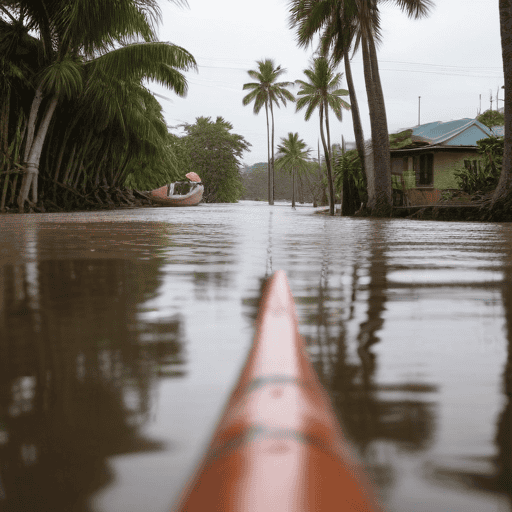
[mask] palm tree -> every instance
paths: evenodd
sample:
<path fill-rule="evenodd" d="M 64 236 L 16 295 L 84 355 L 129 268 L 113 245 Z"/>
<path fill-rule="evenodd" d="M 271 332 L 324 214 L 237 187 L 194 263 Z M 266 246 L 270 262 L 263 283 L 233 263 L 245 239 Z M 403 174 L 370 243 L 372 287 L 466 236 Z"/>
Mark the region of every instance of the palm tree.
<path fill-rule="evenodd" d="M 365 80 L 370 116 L 372 139 L 373 165 L 366 165 L 368 178 L 368 206 L 374 215 L 388 215 L 392 206 L 389 142 L 385 105 L 380 79 L 376 49 L 376 45 L 381 39 L 379 1 L 385 0 L 320 0 L 314 3 L 307 0 L 291 0 L 290 19 L 291 24 L 299 28 L 298 41 L 301 46 L 309 44 L 314 34 L 323 31 L 321 35 L 321 47 L 325 53 L 327 48 L 331 49 L 335 61 L 339 60 L 342 53 L 346 66 L 351 43 L 355 52 L 360 44 L 362 49 Z M 407 12 L 410 17 L 419 18 L 426 15 L 433 2 L 429 0 L 394 0 L 395 4 Z M 347 71 L 347 80 L 350 84 L 350 73 Z M 354 131 L 358 129 L 355 124 Z"/>
<path fill-rule="evenodd" d="M 492 198 L 492 208 L 497 208 L 501 203 L 505 203 L 508 198 L 512 195 L 512 0 L 499 0 L 500 28 L 501 35 L 502 57 L 504 69 L 504 87 L 505 91 L 504 102 L 504 114 L 505 118 L 504 127 L 504 149 L 501 174 L 498 184 Z"/>
<path fill-rule="evenodd" d="M 309 81 L 298 80 L 295 82 L 302 87 L 297 94 L 301 97 L 297 100 L 296 111 L 301 110 L 306 107 L 305 120 L 309 120 L 314 110 L 318 107 L 320 118 L 320 132 L 327 168 L 330 202 L 330 215 L 334 215 L 335 201 L 332 168 L 332 163 L 329 120 L 328 113 L 330 107 L 338 120 L 342 121 L 342 108 L 349 110 L 351 106 L 340 97 L 350 94 L 347 90 L 338 88 L 342 77 L 341 73 L 334 74 L 333 69 L 325 57 L 318 57 L 313 60 L 310 68 L 306 69 L 304 73 Z M 325 115 L 325 125 L 327 140 L 324 134 L 324 113 Z"/>
<path fill-rule="evenodd" d="M 115 2 L 91 2 L 87 0 L 19 0 L 9 2 L 7 8 L 2 8 L 2 12 L 19 13 L 27 28 L 38 33 L 42 48 L 43 68 L 34 82 L 34 94 L 28 119 L 24 156 L 25 170 L 18 200 L 18 207 L 22 213 L 30 191 L 32 191 L 32 205 L 37 202 L 39 164 L 49 127 L 55 112 L 63 101 L 79 98 L 84 90 L 84 73 L 100 78 L 109 77 L 127 81 L 147 79 L 155 80 L 172 89 L 179 95 L 186 95 L 187 82 L 178 69 L 185 70 L 196 66 L 193 56 L 184 49 L 169 43 L 157 42 L 153 26 L 160 16 L 158 5 L 152 0 L 119 0 Z"/>
<path fill-rule="evenodd" d="M 298 138 L 298 133 L 292 133 L 288 133 L 288 138 L 281 138 L 281 145 L 277 145 L 278 153 L 276 163 L 278 169 L 288 170 L 292 176 L 292 208 L 295 208 L 295 173 L 298 171 L 308 172 L 309 168 L 308 164 L 309 160 L 309 155 L 311 151 L 303 140 Z"/>
<path fill-rule="evenodd" d="M 300 47 L 308 47 L 312 42 L 321 25 L 322 29 L 319 45 L 319 53 L 330 60 L 335 68 L 343 61 L 349 94 L 356 146 L 361 164 L 364 179 L 366 180 L 364 137 L 355 88 L 353 81 L 349 55 L 349 51 L 356 52 L 359 41 L 357 34 L 357 19 L 352 13 L 354 6 L 350 4 L 345 5 L 340 14 L 336 9 L 341 6 L 340 2 L 335 2 L 328 0 L 314 2 L 294 1 L 290 9 L 290 23 L 297 31 L 297 42 Z"/>
<path fill-rule="evenodd" d="M 257 61 L 258 66 L 258 70 L 249 70 L 248 73 L 250 77 L 258 81 L 244 84 L 243 89 L 252 91 L 243 98 L 243 105 L 246 106 L 254 101 L 253 113 L 258 114 L 263 106 L 265 106 L 267 125 L 268 172 L 268 195 L 269 205 L 274 205 L 274 125 L 273 104 L 279 107 L 280 100 L 285 107 L 288 100 L 294 103 L 295 99 L 293 95 L 287 88 L 293 85 L 293 82 L 275 82 L 286 70 L 280 66 L 275 67 L 273 59 L 267 59 L 263 61 Z M 272 133 L 270 138 L 269 123 L 269 108 L 270 110 L 272 125 Z"/>

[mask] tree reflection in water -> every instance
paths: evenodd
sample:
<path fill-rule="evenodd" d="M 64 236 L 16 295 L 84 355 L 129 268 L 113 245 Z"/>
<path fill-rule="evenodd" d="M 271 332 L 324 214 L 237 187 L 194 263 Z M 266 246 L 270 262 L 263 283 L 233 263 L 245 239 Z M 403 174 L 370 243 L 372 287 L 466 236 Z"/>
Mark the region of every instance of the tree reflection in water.
<path fill-rule="evenodd" d="M 508 236 L 505 240 L 508 249 L 507 256 L 508 260 L 503 266 L 504 273 L 501 290 L 502 301 L 504 312 L 507 341 L 507 355 L 502 374 L 502 392 L 504 397 L 503 408 L 497 419 L 495 439 L 496 451 L 496 457 L 474 457 L 470 460 L 462 459 L 460 466 L 456 468 L 434 465 L 431 469 L 432 477 L 452 486 L 463 488 L 477 488 L 481 490 L 505 495 L 512 511 L 512 288 L 510 284 L 512 280 L 512 238 L 508 232 L 503 231 L 503 236 Z"/>
<path fill-rule="evenodd" d="M 305 336 L 312 361 L 322 381 L 329 391 L 345 433 L 360 455 L 372 479 L 383 493 L 393 482 L 393 464 L 391 460 L 382 461 L 378 454 L 377 441 L 391 443 L 405 451 L 426 450 L 432 438 L 435 426 L 433 405 L 420 396 L 437 390 L 435 386 L 414 382 L 380 385 L 374 381 L 378 362 L 371 347 L 380 342 L 378 331 L 382 328 L 386 301 L 387 283 L 386 243 L 382 225 L 376 222 L 372 226 L 373 231 L 364 250 L 359 248 L 357 256 L 350 265 L 345 265 L 341 272 L 351 279 L 341 279 L 338 266 L 324 259 L 322 263 L 316 297 L 298 297 L 296 302 L 306 308 L 307 313 L 301 321 L 314 327 L 316 335 Z M 366 318 L 360 323 L 355 336 L 348 334 L 347 326 L 358 321 L 355 315 L 365 301 L 367 305 Z M 346 289 L 342 282 L 350 282 L 351 289 Z M 367 281 L 366 285 L 360 282 L 363 275 Z M 340 286 L 334 286 L 330 282 L 340 282 Z"/>
<path fill-rule="evenodd" d="M 159 444 L 140 437 L 139 428 L 148 418 L 155 381 L 160 375 L 175 376 L 183 373 L 182 340 L 180 334 L 180 317 L 175 317 L 152 323 L 140 320 L 138 305 L 155 293 L 158 283 L 158 262 L 143 264 L 126 260 L 96 259 L 53 260 L 36 263 L 0 267 L 0 507 L 8 511 L 53 510 L 87 511 L 89 496 L 112 479 L 105 459 L 110 455 L 160 449 Z"/>

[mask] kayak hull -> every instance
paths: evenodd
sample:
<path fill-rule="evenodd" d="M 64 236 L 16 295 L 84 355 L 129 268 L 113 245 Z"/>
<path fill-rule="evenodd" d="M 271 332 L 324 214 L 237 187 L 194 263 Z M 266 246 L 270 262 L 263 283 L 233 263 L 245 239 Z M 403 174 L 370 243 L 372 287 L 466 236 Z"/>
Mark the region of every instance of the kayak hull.
<path fill-rule="evenodd" d="M 187 486 L 175 510 L 181 512 L 212 510 L 222 512 L 274 512 L 347 511 L 362 512 L 379 510 L 363 473 L 351 455 L 348 444 L 344 439 L 328 396 L 321 384 L 310 362 L 298 330 L 298 325 L 293 298 L 283 271 L 279 271 L 267 282 L 256 324 L 256 335 L 250 352 L 237 384 L 229 400 L 209 448 L 196 473 Z"/>

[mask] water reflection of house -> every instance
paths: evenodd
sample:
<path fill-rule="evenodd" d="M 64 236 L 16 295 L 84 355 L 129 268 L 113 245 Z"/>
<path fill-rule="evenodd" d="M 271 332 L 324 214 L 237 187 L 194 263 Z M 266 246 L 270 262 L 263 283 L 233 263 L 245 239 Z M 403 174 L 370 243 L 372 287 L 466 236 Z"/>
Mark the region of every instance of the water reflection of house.
<path fill-rule="evenodd" d="M 441 199 L 443 190 L 459 189 L 454 173 L 456 169 L 464 167 L 474 169 L 479 165 L 480 157 L 478 153 L 477 141 L 493 135 L 490 129 L 475 119 L 466 118 L 447 122 L 432 122 L 415 127 L 410 135 L 410 143 L 397 149 L 391 149 L 391 159 L 392 173 L 394 181 L 400 184 L 404 191 L 405 202 L 410 205 L 421 205 L 435 203 Z"/>

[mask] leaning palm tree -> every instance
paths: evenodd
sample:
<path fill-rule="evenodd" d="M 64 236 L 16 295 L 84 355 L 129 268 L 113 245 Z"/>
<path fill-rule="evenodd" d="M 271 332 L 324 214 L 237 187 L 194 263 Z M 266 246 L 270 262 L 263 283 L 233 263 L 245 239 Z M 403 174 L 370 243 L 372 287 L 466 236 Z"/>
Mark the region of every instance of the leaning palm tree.
<path fill-rule="evenodd" d="M 299 139 L 298 133 L 288 132 L 288 138 L 281 138 L 281 145 L 277 145 L 278 153 L 276 163 L 277 168 L 280 169 L 286 170 L 291 173 L 292 179 L 292 208 L 295 208 L 295 178 L 296 172 L 305 172 L 309 171 L 309 155 L 311 150 L 302 139 Z"/>
<path fill-rule="evenodd" d="M 391 208 L 391 170 L 389 146 L 389 139 L 384 98 L 380 79 L 376 48 L 381 39 L 380 16 L 378 4 L 388 0 L 319 0 L 315 2 L 308 0 L 290 0 L 290 24 L 298 27 L 298 45 L 308 45 L 315 33 L 321 32 L 321 47 L 325 51 L 329 46 L 336 62 L 342 54 L 346 64 L 351 42 L 354 52 L 360 43 L 362 49 L 365 81 L 369 107 L 372 136 L 373 165 L 367 166 L 374 169 L 368 175 L 368 190 L 369 198 L 368 205 L 374 215 L 387 215 Z M 433 4 L 432 0 L 394 0 L 395 4 L 407 13 L 410 17 L 419 18 L 426 15 Z M 351 80 L 347 71 L 347 81 Z"/>
<path fill-rule="evenodd" d="M 250 77 L 258 81 L 244 84 L 243 89 L 252 91 L 243 98 L 243 105 L 246 106 L 254 101 L 253 113 L 258 114 L 263 106 L 265 107 L 267 126 L 268 173 L 268 195 L 269 205 L 274 205 L 274 125 L 273 104 L 279 107 L 280 101 L 285 107 L 288 100 L 294 103 L 295 99 L 293 95 L 287 88 L 293 85 L 293 82 L 275 82 L 286 70 L 280 66 L 275 67 L 273 59 L 267 59 L 263 61 L 257 61 L 258 66 L 258 70 L 249 70 L 248 73 Z M 269 122 L 269 109 L 271 114 L 272 126 L 272 133 L 270 137 Z"/>
<path fill-rule="evenodd" d="M 20 20 L 24 20 L 26 28 L 37 33 L 41 42 L 43 66 L 34 83 L 34 94 L 28 118 L 24 157 L 25 170 L 18 199 L 18 207 L 22 213 L 31 190 L 32 205 L 37 202 L 39 164 L 49 127 L 55 112 L 63 101 L 69 101 L 79 97 L 83 91 L 85 70 L 100 77 L 111 76 L 125 81 L 148 79 L 157 81 L 173 90 L 179 95 L 185 95 L 187 88 L 186 80 L 178 70 L 185 70 L 196 66 L 193 56 L 184 49 L 172 44 L 157 42 L 153 26 L 160 16 L 158 5 L 154 0 L 119 0 L 115 2 L 92 2 L 88 0 L 11 0 L 1 11 L 19 15 Z"/>
<path fill-rule="evenodd" d="M 338 89 L 342 78 L 341 72 L 335 74 L 326 57 L 318 57 L 313 60 L 311 67 L 303 71 L 309 81 L 297 80 L 296 82 L 301 88 L 297 93 L 300 97 L 297 101 L 296 110 L 299 111 L 306 107 L 305 118 L 306 122 L 310 119 L 313 112 L 318 106 L 320 119 L 320 132 L 327 168 L 330 203 L 329 215 L 334 215 L 335 201 L 333 179 L 329 119 L 328 113 L 330 107 L 338 120 L 342 121 L 342 108 L 349 110 L 351 106 L 340 97 L 350 94 L 346 89 Z M 324 113 L 325 115 L 325 128 L 327 139 L 324 133 Z"/>

